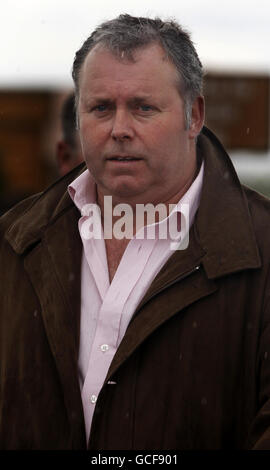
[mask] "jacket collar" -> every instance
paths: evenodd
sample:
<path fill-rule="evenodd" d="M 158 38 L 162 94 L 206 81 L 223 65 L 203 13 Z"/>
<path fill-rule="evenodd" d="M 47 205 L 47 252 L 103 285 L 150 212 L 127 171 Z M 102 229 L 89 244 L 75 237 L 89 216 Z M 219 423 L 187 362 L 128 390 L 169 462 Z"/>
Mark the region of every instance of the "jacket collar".
<path fill-rule="evenodd" d="M 233 272 L 260 267 L 261 263 L 247 200 L 244 192 L 230 159 L 219 141 L 209 129 L 204 128 L 198 140 L 198 152 L 205 159 L 205 172 L 200 204 L 195 223 L 195 230 L 198 242 L 205 253 L 202 263 L 209 279 L 214 279 Z"/>
<path fill-rule="evenodd" d="M 5 236 L 16 253 L 20 255 L 29 250 L 31 246 L 36 244 L 43 236 L 44 232 L 58 220 L 58 218 L 66 214 L 70 211 L 76 210 L 79 218 L 79 214 L 67 191 L 67 186 L 86 169 L 85 163 L 81 163 L 79 166 L 63 177 L 58 180 L 36 198 L 26 211 L 22 213 L 16 221 L 7 229 Z"/>
<path fill-rule="evenodd" d="M 213 279 L 240 270 L 260 267 L 260 259 L 247 201 L 244 193 L 232 164 L 222 145 L 210 130 L 204 127 L 198 139 L 197 148 L 198 153 L 205 161 L 204 179 L 199 209 L 195 221 L 195 235 L 198 244 L 203 253 L 202 262 L 208 278 Z M 56 222 L 61 216 L 68 215 L 68 212 L 76 210 L 67 191 L 67 185 L 77 176 L 85 170 L 85 164 L 82 164 L 66 176 L 60 179 L 43 193 L 33 203 L 6 232 L 6 238 L 17 253 L 22 254 L 43 237 L 44 232 Z M 175 252 L 173 259 L 179 257 L 179 253 Z"/>

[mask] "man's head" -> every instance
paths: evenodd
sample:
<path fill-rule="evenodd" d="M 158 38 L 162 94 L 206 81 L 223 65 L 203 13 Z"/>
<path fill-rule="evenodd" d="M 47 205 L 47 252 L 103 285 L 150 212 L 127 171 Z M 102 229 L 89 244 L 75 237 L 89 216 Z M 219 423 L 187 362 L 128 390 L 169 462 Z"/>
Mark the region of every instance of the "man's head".
<path fill-rule="evenodd" d="M 174 21 L 167 21 L 165 22 L 160 19 L 153 19 L 141 17 L 134 17 L 124 14 L 116 18 L 100 25 L 89 37 L 83 44 L 81 48 L 77 51 L 73 65 L 72 76 L 74 81 L 77 100 L 79 93 L 79 79 L 81 69 L 87 55 L 96 45 L 101 44 L 111 52 L 119 57 L 127 56 L 132 61 L 132 54 L 136 49 L 150 45 L 152 43 L 158 43 L 163 49 L 167 57 L 175 66 L 178 74 L 179 84 L 179 91 L 184 101 L 185 107 L 186 123 L 188 128 L 190 121 L 192 104 L 197 97 L 202 94 L 203 82 L 203 70 L 202 65 L 188 33 L 178 24 Z"/>
<path fill-rule="evenodd" d="M 171 201 L 185 192 L 191 183 L 196 171 L 196 157 L 195 140 L 203 125 L 204 105 L 201 95 L 202 83 L 202 67 L 188 34 L 175 23 L 121 15 L 121 16 L 100 26 L 86 41 L 76 55 L 73 68 L 73 76 L 75 84 L 78 120 L 83 153 L 88 167 L 97 182 L 98 196 L 112 195 L 115 202 L 142 203 L 150 202 L 155 203 Z"/>
<path fill-rule="evenodd" d="M 60 175 L 62 176 L 67 173 L 80 163 L 83 161 L 80 142 L 78 132 L 76 128 L 75 94 L 71 93 L 65 100 L 62 106 L 61 113 L 61 137 L 56 146 L 56 154 L 58 167 Z"/>

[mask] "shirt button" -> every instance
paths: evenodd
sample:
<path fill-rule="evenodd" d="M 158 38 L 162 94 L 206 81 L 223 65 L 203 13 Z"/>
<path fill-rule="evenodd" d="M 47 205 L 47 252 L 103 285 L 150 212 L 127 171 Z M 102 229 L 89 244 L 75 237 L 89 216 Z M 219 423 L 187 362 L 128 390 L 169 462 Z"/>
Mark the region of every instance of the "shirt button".
<path fill-rule="evenodd" d="M 94 404 L 95 402 L 96 404 L 97 396 L 96 395 L 92 395 L 90 399 L 92 401 L 90 402 Z"/>
<path fill-rule="evenodd" d="M 102 344 L 100 348 L 102 352 L 104 352 L 108 351 L 109 347 L 107 344 Z"/>

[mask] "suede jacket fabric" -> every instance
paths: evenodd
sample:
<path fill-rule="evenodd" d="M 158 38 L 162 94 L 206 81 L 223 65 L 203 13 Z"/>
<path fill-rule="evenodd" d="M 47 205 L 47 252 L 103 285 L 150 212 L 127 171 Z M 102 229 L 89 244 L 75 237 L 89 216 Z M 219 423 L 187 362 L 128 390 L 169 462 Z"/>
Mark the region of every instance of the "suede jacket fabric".
<path fill-rule="evenodd" d="M 226 152 L 213 134 L 205 127 L 198 140 L 198 152 L 205 160 L 205 172 L 200 206 L 191 230 L 188 249 L 175 251 L 156 277 L 136 311 L 113 359 L 105 381 L 97 400 L 89 442 L 85 438 L 83 413 L 77 371 L 80 313 L 80 268 L 82 248 L 77 226 L 80 215 L 67 193 L 67 185 L 85 168 L 84 163 L 43 192 L 19 203 L 1 218 L 0 263 L 0 449 L 134 449 L 139 450 L 270 449 L 270 201 L 252 190 L 241 186 Z"/>

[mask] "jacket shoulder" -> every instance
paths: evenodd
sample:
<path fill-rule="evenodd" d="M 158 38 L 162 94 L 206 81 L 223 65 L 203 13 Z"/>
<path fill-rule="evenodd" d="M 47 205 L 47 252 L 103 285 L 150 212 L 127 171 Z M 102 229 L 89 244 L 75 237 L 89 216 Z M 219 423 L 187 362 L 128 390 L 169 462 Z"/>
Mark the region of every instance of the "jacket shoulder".
<path fill-rule="evenodd" d="M 247 202 L 253 228 L 259 249 L 261 252 L 264 251 L 268 253 L 270 259 L 270 242 L 269 244 L 270 236 L 270 199 L 254 190 L 248 187 L 243 185 L 242 188 L 246 197 Z"/>
<path fill-rule="evenodd" d="M 57 180 L 42 192 L 33 195 L 19 202 L 3 215 L 0 218 L 0 233 L 2 237 L 5 232 L 9 230 L 20 220 L 24 221 L 24 227 L 20 228 L 30 231 L 31 227 L 36 229 L 41 228 L 47 225 L 51 219 L 63 197 L 66 195 L 68 186 L 80 173 L 86 169 L 84 161 L 83 162 L 67 174 Z M 71 205 L 71 200 L 68 196 L 67 199 Z"/>
<path fill-rule="evenodd" d="M 242 188 L 245 195 L 248 203 L 249 209 L 253 218 L 258 219 L 258 222 L 263 220 L 260 218 L 264 215 L 268 221 L 269 224 L 270 212 L 270 199 L 267 197 L 254 190 L 247 186 L 243 185 L 242 184 Z"/>
<path fill-rule="evenodd" d="M 43 193 L 41 192 L 36 194 L 35 194 L 28 197 L 19 202 L 12 207 L 0 217 L 0 232 L 1 234 L 7 229 L 15 222 L 35 204 L 37 200 L 41 197 Z"/>

